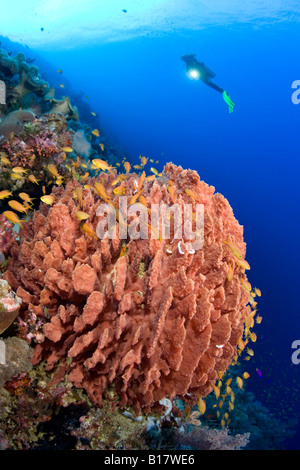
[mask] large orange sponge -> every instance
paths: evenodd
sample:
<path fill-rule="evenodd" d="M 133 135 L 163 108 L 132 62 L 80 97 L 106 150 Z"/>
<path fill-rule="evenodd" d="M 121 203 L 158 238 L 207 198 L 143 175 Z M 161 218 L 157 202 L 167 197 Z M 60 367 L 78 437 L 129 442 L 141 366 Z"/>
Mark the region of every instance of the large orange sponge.
<path fill-rule="evenodd" d="M 95 188 L 95 179 L 85 187 L 74 181 L 54 190 L 55 201 L 52 207 L 42 205 L 20 232 L 20 244 L 13 247 L 10 265 L 5 277 L 21 298 L 27 310 L 43 316 L 45 306 L 51 318 L 45 319 L 44 331 L 45 341 L 36 346 L 35 361 L 46 360 L 48 369 L 57 368 L 58 378 L 66 375 L 76 386 L 84 388 L 93 402 L 100 405 L 109 387 L 120 397 L 120 406 L 130 403 L 138 410 L 148 410 L 162 399 L 179 397 L 193 401 L 211 392 L 219 373 L 226 370 L 236 356 L 237 344 L 243 332 L 249 294 L 242 284 L 246 281 L 245 271 L 225 241 L 233 242 L 244 258 L 245 248 L 242 228 L 237 221 L 227 200 L 202 181 L 196 172 L 167 163 L 161 176 L 155 179 L 145 179 L 139 187 L 140 180 L 136 174 L 129 174 L 120 181 L 129 200 L 133 201 L 138 187 L 141 199 L 150 211 L 151 203 L 180 204 L 204 204 L 204 243 L 202 248 L 194 251 L 187 248 L 186 240 L 173 239 L 174 233 L 167 239 L 99 239 L 93 236 L 100 218 L 96 213 L 98 208 L 108 200 L 116 206 L 118 190 L 114 192 L 116 174 L 100 174 L 101 194 Z M 78 209 L 90 215 L 85 222 L 86 231 L 76 216 Z"/>

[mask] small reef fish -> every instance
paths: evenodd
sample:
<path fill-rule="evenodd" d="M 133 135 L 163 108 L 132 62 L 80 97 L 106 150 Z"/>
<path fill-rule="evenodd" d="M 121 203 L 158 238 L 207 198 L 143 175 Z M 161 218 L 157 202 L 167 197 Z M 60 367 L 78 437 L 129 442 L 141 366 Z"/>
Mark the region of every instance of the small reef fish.
<path fill-rule="evenodd" d="M 59 69 L 56 71 L 60 74 L 64 73 L 63 72 L 63 71 Z"/>
<path fill-rule="evenodd" d="M 3 153 L 0 154 L 1 156 L 1 163 L 5 165 L 11 165 L 11 162 L 10 161 L 3 152 Z"/>
<path fill-rule="evenodd" d="M 64 88 L 66 86 L 63 84 L 58 85 L 62 88 Z"/>
<path fill-rule="evenodd" d="M 99 130 L 98 129 L 94 129 L 91 133 L 97 137 L 99 137 L 100 133 L 99 135 Z"/>
<path fill-rule="evenodd" d="M 151 182 L 155 180 L 156 176 L 155 174 L 153 175 L 147 176 L 146 179 L 147 181 Z"/>
<path fill-rule="evenodd" d="M 48 205 L 52 206 L 52 205 L 54 201 L 54 196 L 52 195 L 45 195 L 40 198 L 42 202 L 43 202 Z"/>
<path fill-rule="evenodd" d="M 25 177 L 20 174 L 16 173 L 13 173 L 12 172 L 11 177 L 15 179 L 20 180 L 25 179 L 23 178 Z"/>
<path fill-rule="evenodd" d="M 102 152 L 104 152 L 104 144 L 103 143 L 99 143 L 100 149 L 101 147 Z"/>
<path fill-rule="evenodd" d="M 126 173 L 129 173 L 131 168 L 131 167 L 130 163 L 126 161 L 124 164 L 124 166 Z"/>
<path fill-rule="evenodd" d="M 175 189 L 173 185 L 168 185 L 167 189 L 171 197 L 173 203 L 175 203 L 176 199 Z"/>
<path fill-rule="evenodd" d="M 32 201 L 36 198 L 30 198 L 30 197 L 27 193 L 21 192 L 20 194 L 19 192 L 19 197 L 24 201 L 27 203 L 32 204 Z"/>
<path fill-rule="evenodd" d="M 0 200 L 7 198 L 13 195 L 12 194 L 10 191 L 6 190 L 2 190 L 1 192 L 0 190 Z"/>
<path fill-rule="evenodd" d="M 65 147 L 64 147 L 60 150 L 67 153 L 70 153 L 74 151 L 71 147 L 67 146 Z"/>
<path fill-rule="evenodd" d="M 98 169 L 102 169 L 100 170 L 105 171 L 107 170 L 113 174 L 113 172 L 112 170 L 114 167 L 107 165 L 109 164 L 105 161 L 100 159 L 93 159 L 92 162 L 94 166 Z"/>
<path fill-rule="evenodd" d="M 91 112 L 92 115 L 95 116 L 96 116 L 96 113 L 95 112 Z"/>
<path fill-rule="evenodd" d="M 205 401 L 201 398 L 200 397 L 197 403 L 200 414 L 204 414 L 206 410 L 206 405 Z"/>
<path fill-rule="evenodd" d="M 250 376 L 251 375 L 247 372 L 244 372 L 243 377 L 244 379 L 248 379 Z"/>
<path fill-rule="evenodd" d="M 95 184 L 95 188 L 98 193 L 101 197 L 103 199 L 107 202 L 111 200 L 110 199 L 106 192 L 104 185 L 101 183 L 96 182 Z"/>
<path fill-rule="evenodd" d="M 29 181 L 38 185 L 39 184 L 38 181 L 33 174 L 32 174 L 28 176 Z"/>
<path fill-rule="evenodd" d="M 143 156 L 140 157 L 141 161 L 141 164 L 144 166 L 147 164 L 148 158 L 147 158 Z"/>
<path fill-rule="evenodd" d="M 27 173 L 29 171 L 24 168 L 19 166 L 16 167 L 12 168 L 12 171 L 17 174 Z"/>
<path fill-rule="evenodd" d="M 223 240 L 223 244 L 224 243 L 228 245 L 230 250 L 231 250 L 235 257 L 239 259 L 239 260 L 243 258 L 242 252 L 241 251 L 239 247 L 235 244 L 230 241 L 228 237 L 228 241 Z"/>
<path fill-rule="evenodd" d="M 81 224 L 81 228 L 87 235 L 96 239 L 98 239 L 95 232 L 92 229 L 86 222 L 85 223 L 84 222 L 82 226 Z"/>
<path fill-rule="evenodd" d="M 158 172 L 155 168 L 151 167 L 150 170 L 152 172 L 157 176 L 158 176 L 158 177 L 162 175 L 162 174 Z"/>
<path fill-rule="evenodd" d="M 256 371 L 259 377 L 262 378 L 263 378 L 263 377 L 262 373 L 260 369 L 256 368 Z"/>
<path fill-rule="evenodd" d="M 242 389 L 243 387 L 243 379 L 240 377 L 236 377 L 236 381 L 239 388 Z"/>
<path fill-rule="evenodd" d="M 6 218 L 14 224 L 18 224 L 19 225 L 23 228 L 21 224 L 21 222 L 17 215 L 17 214 L 13 213 L 15 212 L 10 211 L 6 211 L 2 214 L 4 214 Z"/>
<path fill-rule="evenodd" d="M 231 263 L 228 263 L 228 268 L 227 277 L 228 281 L 231 281 L 232 280 L 234 275 L 234 271 L 233 267 Z"/>
<path fill-rule="evenodd" d="M 193 199 L 196 199 L 194 200 L 198 201 L 198 197 L 196 193 L 193 190 L 189 189 L 185 189 L 185 193 L 190 197 Z"/>
<path fill-rule="evenodd" d="M 87 213 L 82 211 L 76 211 L 75 214 L 79 221 L 86 220 L 91 216 Z"/>
<path fill-rule="evenodd" d="M 27 215 L 27 210 L 22 204 L 15 200 L 10 200 L 8 203 L 9 206 L 13 209 L 17 211 L 22 213 L 26 213 Z"/>
<path fill-rule="evenodd" d="M 235 261 L 238 266 L 242 267 L 242 269 L 249 270 L 250 270 L 250 266 L 248 262 L 244 259 L 236 259 Z"/>
<path fill-rule="evenodd" d="M 47 165 L 47 167 L 48 170 L 51 174 L 53 176 L 56 178 L 59 178 L 60 176 L 56 167 L 54 164 L 51 164 Z"/>
<path fill-rule="evenodd" d="M 120 186 L 118 187 L 113 189 L 113 193 L 116 195 L 124 195 L 126 193 L 126 189 L 122 186 Z"/>
<path fill-rule="evenodd" d="M 255 292 L 258 297 L 261 297 L 261 290 L 255 287 Z"/>

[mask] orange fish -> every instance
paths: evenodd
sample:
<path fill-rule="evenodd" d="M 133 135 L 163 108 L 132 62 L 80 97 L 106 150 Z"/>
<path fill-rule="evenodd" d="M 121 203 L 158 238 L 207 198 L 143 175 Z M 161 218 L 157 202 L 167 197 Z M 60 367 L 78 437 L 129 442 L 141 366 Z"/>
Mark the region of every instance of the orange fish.
<path fill-rule="evenodd" d="M 39 184 L 34 175 L 32 173 L 30 176 L 29 174 L 29 178 L 28 176 L 29 181 L 38 185 Z"/>
<path fill-rule="evenodd" d="M 2 190 L 1 192 L 0 190 L 0 200 L 12 196 L 12 193 L 10 191 L 6 190 Z"/>
<path fill-rule="evenodd" d="M 126 171 L 126 173 L 129 173 L 131 168 L 131 167 L 130 163 L 126 161 L 124 164 L 124 167 Z"/>
<path fill-rule="evenodd" d="M 97 241 L 98 237 L 96 235 L 96 234 L 89 225 L 85 222 L 81 225 L 81 228 L 87 235 L 96 239 Z"/>
<path fill-rule="evenodd" d="M 27 215 L 27 210 L 22 204 L 15 200 L 10 200 L 8 203 L 9 206 L 13 209 L 19 212 L 24 213 L 24 211 Z"/>
<path fill-rule="evenodd" d="M 10 211 L 6 211 L 3 213 L 8 220 L 15 224 L 18 224 L 23 228 L 21 224 L 21 222 L 17 215 L 17 214 L 13 213 L 15 212 Z"/>

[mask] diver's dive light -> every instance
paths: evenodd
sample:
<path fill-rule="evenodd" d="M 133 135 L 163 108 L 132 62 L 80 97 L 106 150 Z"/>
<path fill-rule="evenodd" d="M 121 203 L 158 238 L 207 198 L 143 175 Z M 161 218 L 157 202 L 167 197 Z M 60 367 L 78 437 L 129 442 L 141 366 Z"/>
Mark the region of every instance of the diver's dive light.
<path fill-rule="evenodd" d="M 190 78 L 196 80 L 200 78 L 200 73 L 198 69 L 194 68 L 189 68 L 187 72 L 187 73 L 189 77 Z"/>

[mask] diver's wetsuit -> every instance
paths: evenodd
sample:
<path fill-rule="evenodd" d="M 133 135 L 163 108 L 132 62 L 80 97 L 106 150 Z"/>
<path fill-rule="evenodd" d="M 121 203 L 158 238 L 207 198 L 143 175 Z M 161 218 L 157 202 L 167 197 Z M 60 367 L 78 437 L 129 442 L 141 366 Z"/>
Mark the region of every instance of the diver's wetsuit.
<path fill-rule="evenodd" d="M 219 86 L 212 82 L 211 79 L 215 77 L 215 75 L 203 62 L 199 62 L 195 57 L 195 54 L 189 54 L 181 57 L 182 60 L 186 63 L 186 67 L 187 71 L 191 70 L 192 69 L 197 70 L 199 73 L 199 78 L 205 83 L 212 88 L 221 93 L 223 93 L 224 89 L 219 87 Z"/>

